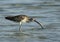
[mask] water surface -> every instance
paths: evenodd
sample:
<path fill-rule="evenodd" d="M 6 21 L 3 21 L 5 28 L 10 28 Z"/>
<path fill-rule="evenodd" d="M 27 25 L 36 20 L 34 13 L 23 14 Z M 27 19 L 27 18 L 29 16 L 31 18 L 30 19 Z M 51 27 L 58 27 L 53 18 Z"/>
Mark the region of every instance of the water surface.
<path fill-rule="evenodd" d="M 0 42 L 60 42 L 60 1 L 58 0 L 0 0 Z M 16 23 L 5 19 L 4 17 L 9 16 L 13 15 L 11 16 L 20 15 L 21 14 L 27 15 L 34 18 L 38 21 L 43 25 L 44 29 L 40 29 L 42 28 L 37 24 L 34 22 L 28 23 L 24 23 L 22 26 L 22 32 L 19 32 L 19 23 Z"/>

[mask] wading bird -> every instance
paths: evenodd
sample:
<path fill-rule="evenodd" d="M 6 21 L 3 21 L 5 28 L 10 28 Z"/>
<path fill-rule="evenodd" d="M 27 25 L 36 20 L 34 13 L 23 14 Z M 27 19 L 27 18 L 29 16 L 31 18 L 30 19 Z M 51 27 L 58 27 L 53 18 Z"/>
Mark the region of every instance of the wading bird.
<path fill-rule="evenodd" d="M 5 17 L 5 19 L 10 20 L 15 22 L 19 22 L 20 23 L 19 30 L 20 31 L 21 31 L 21 27 L 22 23 L 26 22 L 27 23 L 34 21 L 35 22 L 40 25 L 43 30 L 43 26 L 37 21 L 33 18 L 30 17 L 26 15 L 18 15 L 16 16 L 9 16 Z"/>

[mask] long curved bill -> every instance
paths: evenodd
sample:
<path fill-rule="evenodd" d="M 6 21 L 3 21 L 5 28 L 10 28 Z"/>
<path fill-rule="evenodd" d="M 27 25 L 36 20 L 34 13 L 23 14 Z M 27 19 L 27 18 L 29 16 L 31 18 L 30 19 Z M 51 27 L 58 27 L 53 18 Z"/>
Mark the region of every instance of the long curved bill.
<path fill-rule="evenodd" d="M 40 25 L 43 30 L 43 26 L 37 21 L 35 20 L 33 21 Z"/>

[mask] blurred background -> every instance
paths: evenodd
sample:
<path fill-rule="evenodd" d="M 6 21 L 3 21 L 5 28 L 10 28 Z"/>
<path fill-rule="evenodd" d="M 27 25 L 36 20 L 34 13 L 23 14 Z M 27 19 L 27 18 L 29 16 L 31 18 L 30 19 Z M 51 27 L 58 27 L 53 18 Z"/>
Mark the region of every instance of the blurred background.
<path fill-rule="evenodd" d="M 0 0 L 0 42 L 60 42 L 60 0 Z M 6 16 L 10 16 L 21 15 L 22 14 L 27 15 L 34 18 L 38 21 L 43 25 L 44 29 L 40 29 L 42 28 L 37 24 L 34 22 L 28 23 L 24 23 L 22 26 L 22 31 L 24 32 L 20 33 L 19 30 L 19 23 L 16 23 L 5 19 Z"/>

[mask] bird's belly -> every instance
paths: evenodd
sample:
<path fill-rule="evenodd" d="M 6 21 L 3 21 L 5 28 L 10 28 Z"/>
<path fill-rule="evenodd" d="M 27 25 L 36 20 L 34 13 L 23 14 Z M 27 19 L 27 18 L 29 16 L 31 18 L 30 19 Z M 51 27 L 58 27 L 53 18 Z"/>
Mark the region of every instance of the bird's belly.
<path fill-rule="evenodd" d="M 26 23 L 27 21 L 27 19 L 24 19 L 20 22 Z"/>
<path fill-rule="evenodd" d="M 20 21 L 25 23 L 27 21 L 25 20 Z"/>

